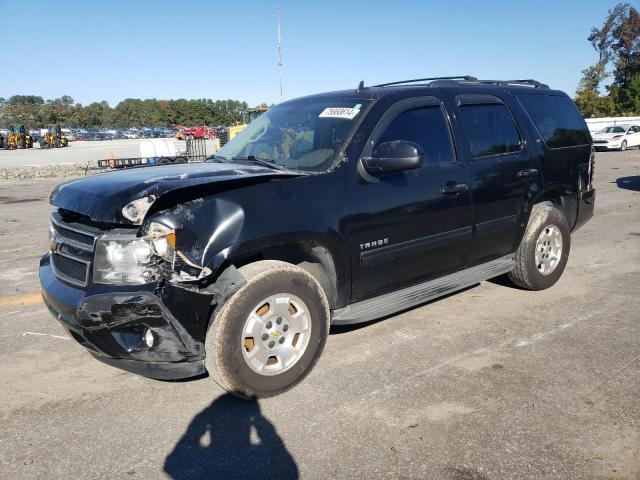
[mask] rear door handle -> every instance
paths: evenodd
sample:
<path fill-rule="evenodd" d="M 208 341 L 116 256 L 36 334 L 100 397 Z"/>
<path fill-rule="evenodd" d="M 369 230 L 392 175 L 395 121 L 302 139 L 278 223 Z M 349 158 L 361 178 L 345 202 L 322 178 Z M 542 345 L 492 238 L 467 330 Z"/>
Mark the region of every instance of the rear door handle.
<path fill-rule="evenodd" d="M 440 189 L 441 195 L 459 195 L 460 193 L 468 191 L 468 184 L 448 184 Z"/>
<path fill-rule="evenodd" d="M 517 177 L 520 178 L 534 177 L 538 174 L 538 170 L 534 168 L 523 170 L 517 172 Z"/>

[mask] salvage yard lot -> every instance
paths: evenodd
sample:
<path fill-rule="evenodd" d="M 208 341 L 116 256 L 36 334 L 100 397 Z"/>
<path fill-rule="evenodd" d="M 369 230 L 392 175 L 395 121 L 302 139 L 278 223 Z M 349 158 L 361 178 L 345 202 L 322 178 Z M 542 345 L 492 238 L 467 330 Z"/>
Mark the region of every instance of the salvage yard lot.
<path fill-rule="evenodd" d="M 161 382 L 142 378 L 98 363 L 66 335 L 38 298 L 37 261 L 46 248 L 48 194 L 57 180 L 0 181 L 0 354 L 2 386 L 0 390 L 0 478 L 297 478 L 377 478 L 498 479 L 522 478 L 617 479 L 640 478 L 640 211 L 640 150 L 597 154 L 595 185 L 598 190 L 595 218 L 575 234 L 566 273 L 554 288 L 541 292 L 521 291 L 501 281 L 485 282 L 463 292 L 380 321 L 355 328 L 334 328 L 317 367 L 304 382 L 288 393 L 259 403 L 242 401 L 225 394 L 207 378 L 183 382 Z"/>
<path fill-rule="evenodd" d="M 89 162 L 96 162 L 112 155 L 116 158 L 138 157 L 140 140 L 130 139 L 132 140 L 124 139 L 120 140 L 94 141 L 85 141 L 71 142 L 67 148 L 42 149 L 37 146 L 31 149 L 17 150 L 8 150 L 0 149 L 0 169 L 24 166 L 47 166 L 77 164 L 85 165 Z M 181 151 L 186 149 L 186 142 L 173 139 L 162 139 L 175 142 Z M 208 154 L 214 154 L 214 141 L 206 141 Z"/>

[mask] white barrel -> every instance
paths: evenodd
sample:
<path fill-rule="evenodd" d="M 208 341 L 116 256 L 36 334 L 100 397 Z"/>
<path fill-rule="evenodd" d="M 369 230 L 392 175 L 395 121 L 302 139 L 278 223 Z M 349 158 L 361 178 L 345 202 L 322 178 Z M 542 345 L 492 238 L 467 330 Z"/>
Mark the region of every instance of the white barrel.
<path fill-rule="evenodd" d="M 139 142 L 139 156 L 142 158 L 165 157 L 173 157 L 177 156 L 176 144 L 172 141 L 167 139 L 146 139 Z"/>

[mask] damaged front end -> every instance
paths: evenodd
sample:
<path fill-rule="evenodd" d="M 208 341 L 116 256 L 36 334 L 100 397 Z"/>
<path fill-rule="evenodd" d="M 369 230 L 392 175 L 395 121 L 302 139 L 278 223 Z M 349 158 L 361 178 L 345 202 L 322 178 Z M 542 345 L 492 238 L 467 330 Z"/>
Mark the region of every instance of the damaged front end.
<path fill-rule="evenodd" d="M 137 228 L 100 224 L 82 216 L 61 209 L 51 216 L 49 251 L 40 261 L 40 278 L 44 303 L 74 339 L 84 346 L 99 360 L 128 371 L 158 379 L 186 378 L 204 373 L 204 342 L 208 323 L 214 307 L 242 286 L 243 278 L 232 268 L 214 282 L 213 270 L 200 265 L 181 250 L 177 241 L 176 227 L 167 216 L 155 222 L 152 218 Z"/>

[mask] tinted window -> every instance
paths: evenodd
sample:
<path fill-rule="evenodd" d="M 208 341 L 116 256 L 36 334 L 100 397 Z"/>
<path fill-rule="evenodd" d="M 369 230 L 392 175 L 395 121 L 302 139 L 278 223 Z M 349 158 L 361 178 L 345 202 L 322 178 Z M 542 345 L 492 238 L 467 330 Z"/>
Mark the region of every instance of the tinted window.
<path fill-rule="evenodd" d="M 484 105 L 465 105 L 461 107 L 462 116 L 469 138 L 471 152 L 473 158 L 515 152 L 520 150 L 520 137 L 512 118 L 505 106 L 501 104 L 486 104 Z"/>
<path fill-rule="evenodd" d="M 558 148 L 589 144 L 591 140 L 587 127 L 577 108 L 569 98 L 564 96 L 538 95 L 519 95 L 518 99 L 531 118 L 547 145 L 551 148 Z"/>
<path fill-rule="evenodd" d="M 405 140 L 413 142 L 421 146 L 425 154 L 425 163 L 440 163 L 453 161 L 453 154 L 449 130 L 440 107 L 434 106 L 408 110 L 398 115 L 389 125 L 379 140 L 378 144 L 388 141 L 397 140 Z"/>

